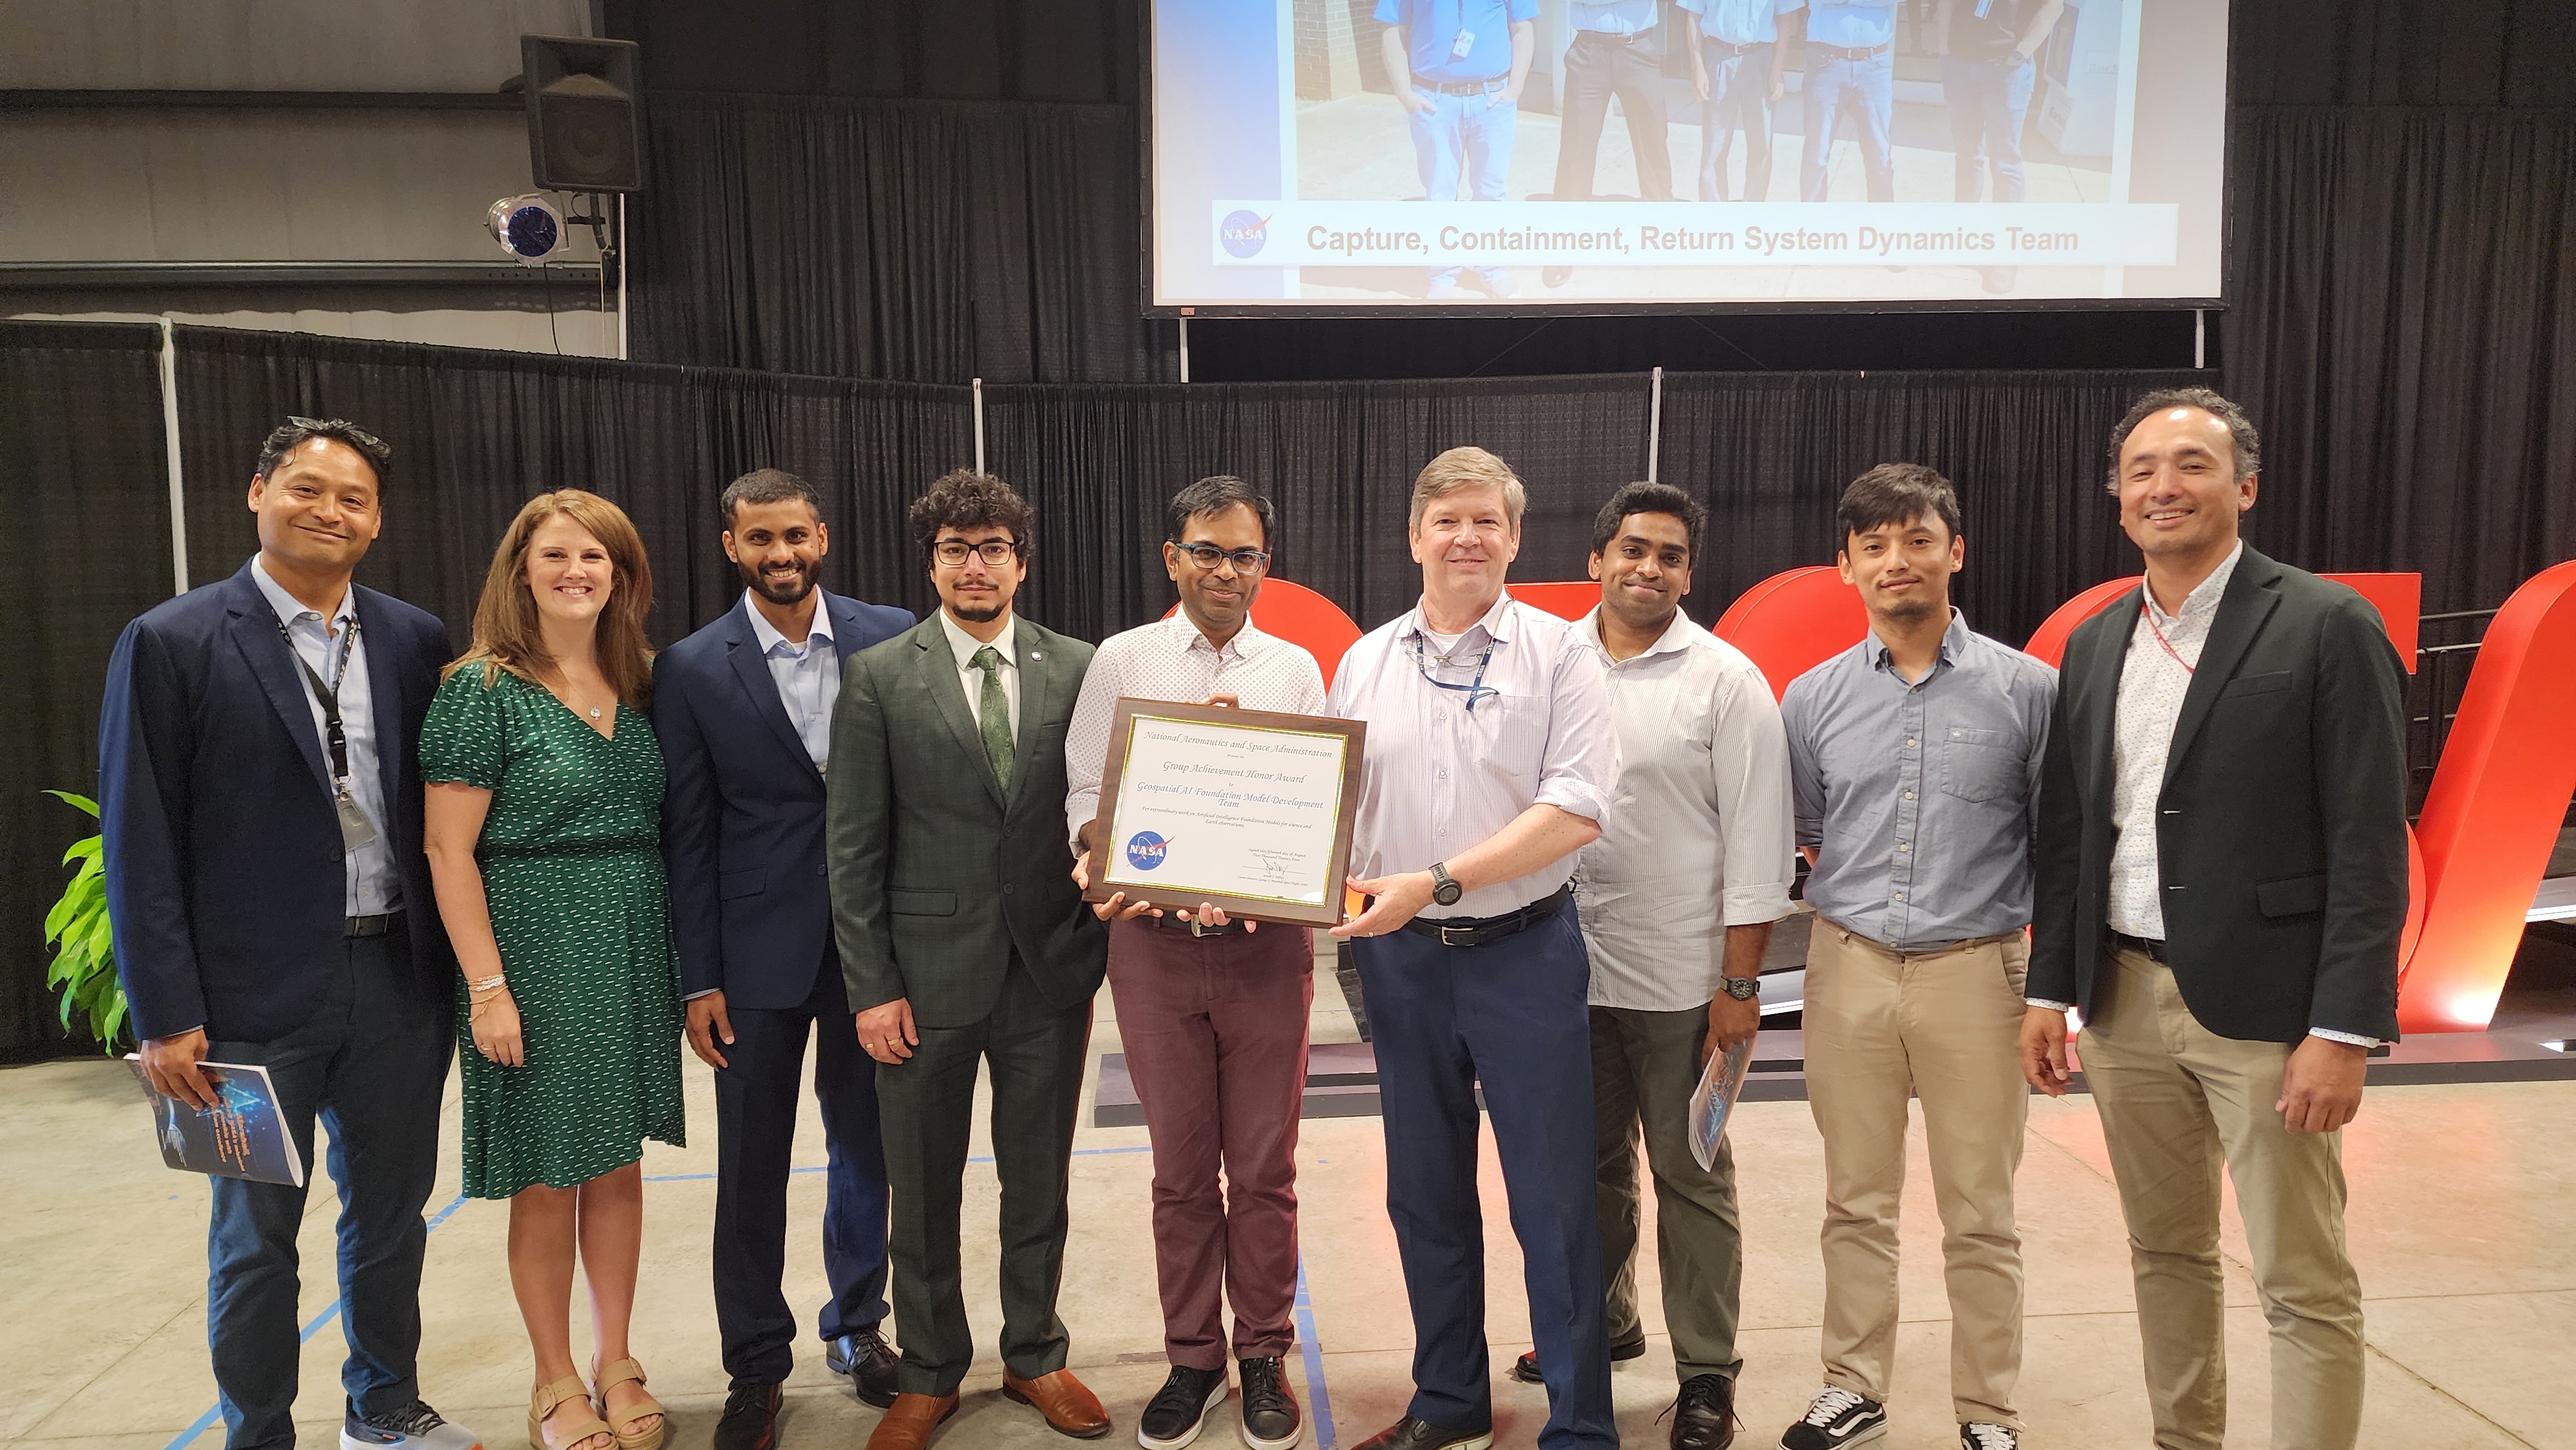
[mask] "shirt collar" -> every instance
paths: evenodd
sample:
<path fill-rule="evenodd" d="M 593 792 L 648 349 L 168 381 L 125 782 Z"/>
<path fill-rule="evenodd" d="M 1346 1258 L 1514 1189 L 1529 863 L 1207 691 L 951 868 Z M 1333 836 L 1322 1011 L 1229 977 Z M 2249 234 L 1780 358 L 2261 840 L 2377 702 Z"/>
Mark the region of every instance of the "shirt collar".
<path fill-rule="evenodd" d="M 831 628 L 827 594 L 817 586 L 815 591 L 816 611 L 806 644 L 798 645 L 787 640 L 760 610 L 752 592 L 747 588 L 743 597 L 743 607 L 750 619 L 755 638 L 765 657 L 784 647 L 792 652 L 809 650 L 817 638 L 827 645 L 834 644 Z"/>
<path fill-rule="evenodd" d="M 1512 611 L 1515 602 L 1506 590 L 1486 613 L 1458 638 L 1463 641 L 1481 629 L 1492 643 L 1508 645 L 1513 633 Z M 1408 634 L 1422 635 L 1427 638 L 1431 633 L 1425 621 L 1420 601 L 1407 616 L 1405 627 L 1398 631 L 1399 639 Z"/>
<path fill-rule="evenodd" d="M 2169 614 L 2157 604 L 2153 590 L 2142 585 L 2141 592 L 2145 605 L 2160 625 L 2190 625 L 2206 622 L 2216 611 L 2234 570 L 2241 558 L 2244 547 L 2241 537 L 2220 565 L 2188 593 L 2179 611 Z"/>
<path fill-rule="evenodd" d="M 957 667 L 962 671 L 971 667 L 971 661 L 976 652 L 988 647 L 997 651 L 1004 665 L 1015 668 L 1015 617 L 1006 613 L 1004 628 L 989 646 L 965 631 L 942 606 L 937 614 L 953 652 Z"/>
<path fill-rule="evenodd" d="M 1685 613 L 1677 609 L 1666 629 L 1646 650 L 1631 659 L 1643 659 L 1684 650 L 1690 647 L 1694 625 Z M 1608 650 L 1600 629 L 1601 606 L 1597 605 L 1578 623 L 1585 639 L 1607 658 Z"/>
<path fill-rule="evenodd" d="M 1270 640 L 1248 617 L 1223 647 L 1212 646 L 1189 618 L 1185 610 L 1177 609 L 1157 623 L 1170 642 L 1184 654 L 1194 650 L 1209 650 L 1221 658 L 1248 659 L 1262 652 Z"/>
<path fill-rule="evenodd" d="M 267 571 L 261 558 L 255 555 L 249 566 L 255 583 L 276 614 L 281 624 L 289 626 L 303 619 L 321 619 L 320 612 L 312 609 L 297 600 Z M 355 618 L 354 599 L 354 584 L 346 587 L 333 615 L 334 624 L 344 623 Z"/>
<path fill-rule="evenodd" d="M 1943 635 L 1934 672 L 1944 666 L 1956 666 L 1964 655 L 1971 632 L 1966 624 L 1961 610 L 1953 604 L 1950 609 L 1950 624 Z M 1873 669 L 1893 672 L 1891 651 L 1873 631 L 1866 640 L 1867 658 Z"/>

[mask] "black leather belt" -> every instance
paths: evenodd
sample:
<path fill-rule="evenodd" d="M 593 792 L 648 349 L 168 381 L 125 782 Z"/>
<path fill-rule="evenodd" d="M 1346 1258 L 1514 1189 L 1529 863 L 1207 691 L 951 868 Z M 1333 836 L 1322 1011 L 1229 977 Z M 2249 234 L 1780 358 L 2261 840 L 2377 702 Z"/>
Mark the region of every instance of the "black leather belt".
<path fill-rule="evenodd" d="M 395 933 L 401 927 L 403 912 L 345 917 L 344 938 L 354 939 L 379 937 Z"/>
<path fill-rule="evenodd" d="M 1415 89 L 1451 96 L 1472 97 L 1501 91 L 1509 86 L 1509 76 L 1500 76 L 1482 80 L 1449 82 L 1428 80 L 1417 75 L 1411 78 Z"/>
<path fill-rule="evenodd" d="M 1479 946 L 1514 935 L 1553 916 L 1571 897 L 1572 887 L 1570 882 L 1551 895 L 1514 912 L 1488 918 L 1435 920 L 1416 917 L 1405 924 L 1404 930 L 1436 939 L 1445 946 L 1465 948 Z"/>
<path fill-rule="evenodd" d="M 1186 932 L 1195 937 L 1213 937 L 1240 934 L 1245 930 L 1245 923 L 1239 918 L 1230 917 L 1223 926 L 1209 926 L 1197 920 L 1183 921 L 1174 913 L 1168 911 L 1159 916 L 1150 916 L 1145 918 L 1159 928 Z"/>
<path fill-rule="evenodd" d="M 2108 933 L 2117 947 L 2143 954 L 2160 963 L 2167 962 L 2165 940 L 2140 937 L 2113 930 Z"/>
<path fill-rule="evenodd" d="M 1807 44 L 1809 53 L 1832 59 L 1854 62 L 1871 59 L 1892 50 L 1892 42 L 1884 43 L 1865 49 L 1857 49 L 1818 44 L 1812 41 Z"/>
<path fill-rule="evenodd" d="M 1602 31 L 1578 31 L 1575 38 L 1578 42 L 1587 41 L 1596 43 L 1632 46 L 1657 39 L 1657 31 L 1651 27 L 1645 30 L 1621 34 Z"/>

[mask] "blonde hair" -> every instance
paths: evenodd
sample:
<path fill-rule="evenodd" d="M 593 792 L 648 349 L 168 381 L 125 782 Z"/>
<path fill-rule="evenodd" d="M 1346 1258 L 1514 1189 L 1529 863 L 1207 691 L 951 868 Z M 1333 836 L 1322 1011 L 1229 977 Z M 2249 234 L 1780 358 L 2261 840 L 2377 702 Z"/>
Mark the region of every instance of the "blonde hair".
<path fill-rule="evenodd" d="M 470 649 L 442 672 L 442 677 L 470 665 L 482 666 L 487 689 L 501 671 L 541 686 L 555 664 L 544 647 L 536 603 L 527 580 L 527 558 L 534 532 L 554 518 L 565 517 L 591 534 L 607 550 L 612 568 L 611 596 L 596 623 L 595 649 L 600 670 L 625 705 L 640 711 L 649 704 L 652 654 L 645 641 L 645 619 L 652 601 L 651 569 L 640 536 L 628 516 L 610 500 L 580 489 L 560 489 L 533 497 L 509 524 L 496 550 L 475 610 Z"/>
<path fill-rule="evenodd" d="M 1430 502 L 1455 492 L 1478 487 L 1493 487 L 1500 491 L 1509 523 L 1515 531 L 1519 528 L 1527 499 L 1522 480 L 1496 455 L 1477 446 L 1460 446 L 1439 454 L 1419 472 L 1412 492 L 1408 528 L 1417 532 Z"/>

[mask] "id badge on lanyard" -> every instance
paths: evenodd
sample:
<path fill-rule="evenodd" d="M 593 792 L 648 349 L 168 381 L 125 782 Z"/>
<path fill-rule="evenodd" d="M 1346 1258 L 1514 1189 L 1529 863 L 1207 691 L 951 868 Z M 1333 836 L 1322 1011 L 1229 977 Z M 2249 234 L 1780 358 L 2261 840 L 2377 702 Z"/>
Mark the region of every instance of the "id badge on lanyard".
<path fill-rule="evenodd" d="M 345 728 L 338 697 L 357 646 L 357 621 L 352 617 L 338 669 L 328 685 L 296 649 L 282 621 L 279 626 L 281 636 L 324 714 L 325 739 L 329 750 L 335 811 L 343 837 L 344 849 L 352 852 L 377 840 L 377 829 L 349 788 L 349 765 Z"/>

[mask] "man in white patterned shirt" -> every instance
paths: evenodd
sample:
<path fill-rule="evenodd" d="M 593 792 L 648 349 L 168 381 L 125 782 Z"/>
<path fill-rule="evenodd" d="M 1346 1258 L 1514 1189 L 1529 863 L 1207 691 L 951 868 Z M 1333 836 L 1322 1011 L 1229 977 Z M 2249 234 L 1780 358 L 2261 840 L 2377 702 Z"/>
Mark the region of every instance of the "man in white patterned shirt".
<path fill-rule="evenodd" d="M 2235 1186 L 2272 1340 L 2272 1444 L 2345 1450 L 2358 1438 L 2364 1379 L 2360 1287 L 2345 1248 L 2338 1130 L 2359 1110 L 2367 1050 L 2396 1034 L 2397 945 L 2408 903 L 2402 667 L 2373 608 L 2352 590 L 2275 562 L 2242 544 L 2239 520 L 2255 501 L 2260 440 L 2237 405 L 2205 389 L 2145 396 L 2114 431 L 2112 481 L 2123 528 L 2145 555 L 2145 586 L 2081 625 L 2069 639 L 2044 768 L 2038 832 L 2038 897 L 2021 1045 L 2025 1077 L 2051 1096 L 2068 1088 L 2065 1009 L 2083 1007 L 2082 1066 L 2099 1110 L 2129 1232 L 2155 1444 L 2163 1450 L 2219 1450 L 2226 1429 L 2219 1164 Z"/>
<path fill-rule="evenodd" d="M 1252 1450 L 1283 1450 L 1301 1438 L 1301 1414 L 1283 1375 L 1298 1271 L 1294 1158 L 1306 1071 L 1314 952 L 1307 928 L 1230 920 L 1219 908 L 1167 914 L 1126 903 L 1121 892 L 1094 909 L 1112 924 L 1107 968 L 1123 1050 L 1154 1146 L 1153 1230 L 1170 1376 L 1139 1419 L 1138 1444 L 1150 1450 L 1186 1445 L 1227 1392 L 1226 1358 L 1239 1361 L 1241 1439 Z M 1220 474 L 1189 485 L 1172 500 L 1163 561 L 1181 599 L 1178 613 L 1106 639 L 1095 654 L 1066 733 L 1067 819 L 1079 857 L 1075 876 L 1087 884 L 1113 715 L 1120 697 L 1233 704 L 1249 710 L 1322 715 L 1327 699 L 1318 664 L 1304 648 L 1261 632 L 1248 617 L 1269 566 L 1274 508 L 1241 479 Z M 1231 1344 L 1220 1328 L 1220 1294 L 1235 1310 Z"/>

